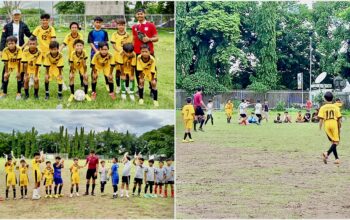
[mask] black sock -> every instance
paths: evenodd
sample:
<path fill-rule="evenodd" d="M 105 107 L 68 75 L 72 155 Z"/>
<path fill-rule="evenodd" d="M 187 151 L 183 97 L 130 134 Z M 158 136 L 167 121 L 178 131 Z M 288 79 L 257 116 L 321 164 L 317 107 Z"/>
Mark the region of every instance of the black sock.
<path fill-rule="evenodd" d="M 45 192 L 46 190 L 46 195 L 48 195 L 48 188 L 46 188 L 46 189 Z"/>
<path fill-rule="evenodd" d="M 156 102 L 158 98 L 158 93 L 157 89 L 152 89 L 153 94 L 153 98 Z"/>
<path fill-rule="evenodd" d="M 148 184 L 145 185 L 144 193 L 146 194 L 148 189 Z"/>
<path fill-rule="evenodd" d="M 144 88 L 140 88 L 139 86 L 138 90 L 139 94 L 139 98 L 142 99 L 143 99 L 143 94 Z"/>
<path fill-rule="evenodd" d="M 4 81 L 3 84 L 3 93 L 6 94 L 7 94 L 8 81 Z"/>
<path fill-rule="evenodd" d="M 80 186 L 76 185 L 76 190 L 77 194 L 79 191 L 79 187 Z"/>
<path fill-rule="evenodd" d="M 117 87 L 120 87 L 120 83 L 121 79 L 120 76 L 116 76 L 116 83 Z"/>
<path fill-rule="evenodd" d="M 185 132 L 184 137 L 184 141 L 187 137 L 187 132 Z"/>
<path fill-rule="evenodd" d="M 84 91 L 86 95 L 88 92 L 88 85 L 86 85 L 88 84 L 84 85 Z"/>
<path fill-rule="evenodd" d="M 129 79 L 125 80 L 125 87 L 128 88 L 129 86 Z M 128 78 L 128 77 L 127 76 L 127 78 Z"/>
<path fill-rule="evenodd" d="M 334 145 L 333 149 L 333 153 L 335 157 L 335 159 L 339 159 L 337 152 L 337 145 L 336 144 L 332 144 Z"/>
<path fill-rule="evenodd" d="M 26 97 L 27 96 L 29 96 L 29 89 L 24 89 Z"/>
<path fill-rule="evenodd" d="M 71 195 L 73 192 L 73 186 L 71 186 Z"/>
<path fill-rule="evenodd" d="M 94 193 L 95 185 L 96 184 L 92 184 L 92 193 Z"/>
<path fill-rule="evenodd" d="M 49 194 L 52 195 L 52 188 L 49 188 Z"/>
<path fill-rule="evenodd" d="M 150 192 L 152 195 L 153 191 L 153 184 L 150 184 Z"/>
<path fill-rule="evenodd" d="M 57 185 L 55 185 L 54 188 L 54 193 L 56 196 L 57 192 Z"/>
<path fill-rule="evenodd" d="M 133 190 L 133 195 L 135 193 L 136 189 L 136 185 L 134 185 Z"/>
<path fill-rule="evenodd" d="M 89 190 L 89 184 L 86 184 L 86 194 L 88 194 Z"/>
<path fill-rule="evenodd" d="M 109 83 L 109 89 L 110 91 L 108 92 L 113 93 L 114 89 L 114 83 Z"/>
<path fill-rule="evenodd" d="M 200 124 L 200 129 L 201 129 L 204 123 L 204 119 L 201 119 Z"/>
<path fill-rule="evenodd" d="M 13 197 L 16 198 L 16 189 L 14 187 L 13 192 Z"/>
<path fill-rule="evenodd" d="M 141 186 L 139 186 L 138 189 L 138 195 L 140 195 L 141 191 Z"/>
<path fill-rule="evenodd" d="M 9 191 L 10 190 L 6 189 L 6 198 L 8 198 L 8 195 Z"/>
<path fill-rule="evenodd" d="M 25 195 L 27 195 L 27 187 L 25 187 Z"/>
<path fill-rule="evenodd" d="M 188 132 L 188 135 L 190 139 L 192 139 L 191 134 L 192 133 Z"/>
<path fill-rule="evenodd" d="M 22 186 L 21 188 L 21 195 L 23 198 L 24 195 L 24 191 Z"/>
<path fill-rule="evenodd" d="M 108 85 L 109 83 L 108 77 L 106 76 L 104 76 L 105 80 L 105 84 Z"/>
<path fill-rule="evenodd" d="M 59 194 L 61 194 L 63 185 L 59 185 Z"/>
<path fill-rule="evenodd" d="M 74 84 L 70 85 L 70 88 L 71 94 L 74 94 Z"/>
<path fill-rule="evenodd" d="M 17 81 L 17 93 L 21 93 L 22 83 L 22 81 Z"/>
<path fill-rule="evenodd" d="M 95 92 L 96 92 L 96 83 L 92 83 L 92 91 Z"/>
<path fill-rule="evenodd" d="M 62 89 L 63 85 L 62 84 L 58 84 L 58 96 L 61 97 L 62 97 Z"/>
<path fill-rule="evenodd" d="M 116 193 L 118 189 L 118 186 L 117 185 L 113 185 L 113 192 Z"/>
<path fill-rule="evenodd" d="M 100 183 L 100 188 L 102 194 L 104 191 L 104 185 L 102 181 Z"/>
<path fill-rule="evenodd" d="M 45 89 L 46 95 L 49 95 L 49 83 L 45 83 Z"/>
<path fill-rule="evenodd" d="M 194 130 L 196 130 L 196 126 L 198 122 L 197 120 L 194 120 L 193 124 L 194 122 Z"/>
<path fill-rule="evenodd" d="M 80 75 L 80 79 L 81 85 L 82 87 L 84 85 L 83 80 L 84 82 L 83 75 Z"/>
<path fill-rule="evenodd" d="M 37 96 L 38 96 L 38 93 L 39 89 L 37 88 L 38 89 L 34 89 L 34 95 Z"/>

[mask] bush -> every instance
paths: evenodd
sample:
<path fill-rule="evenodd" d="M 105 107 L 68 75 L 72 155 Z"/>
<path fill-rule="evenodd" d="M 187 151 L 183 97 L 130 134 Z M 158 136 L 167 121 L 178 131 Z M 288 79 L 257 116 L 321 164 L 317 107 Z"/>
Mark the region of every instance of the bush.
<path fill-rule="evenodd" d="M 192 94 L 196 91 L 198 87 L 203 87 L 204 89 L 203 93 L 209 95 L 214 95 L 218 93 L 227 92 L 228 90 L 226 87 L 219 83 L 219 81 L 214 77 L 208 73 L 200 72 L 197 73 L 189 75 L 182 79 L 181 86 L 182 89 L 185 89 L 188 94 Z"/>
<path fill-rule="evenodd" d="M 313 101 L 315 105 L 317 102 L 318 106 L 321 106 L 323 104 L 324 100 L 323 96 L 324 96 L 323 92 L 321 92 L 319 93 L 313 97 Z"/>
<path fill-rule="evenodd" d="M 285 102 L 281 101 L 278 101 L 276 105 L 276 110 L 279 111 L 284 111 L 285 109 Z"/>

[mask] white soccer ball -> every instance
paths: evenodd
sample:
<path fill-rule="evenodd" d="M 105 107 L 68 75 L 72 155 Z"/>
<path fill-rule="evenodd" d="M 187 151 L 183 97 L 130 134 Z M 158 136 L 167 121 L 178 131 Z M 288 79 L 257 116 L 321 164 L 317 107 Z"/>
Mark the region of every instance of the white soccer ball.
<path fill-rule="evenodd" d="M 74 94 L 74 99 L 77 101 L 83 101 L 85 98 L 85 92 L 82 90 L 76 90 Z"/>

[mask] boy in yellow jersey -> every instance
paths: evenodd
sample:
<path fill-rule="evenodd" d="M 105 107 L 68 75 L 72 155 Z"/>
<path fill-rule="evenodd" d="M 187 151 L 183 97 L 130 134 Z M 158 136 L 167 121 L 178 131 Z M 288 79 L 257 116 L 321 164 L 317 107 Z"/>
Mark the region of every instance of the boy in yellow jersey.
<path fill-rule="evenodd" d="M 20 162 L 20 166 L 17 166 L 17 168 L 19 171 L 19 182 L 21 193 L 21 199 L 25 198 L 26 199 L 27 199 L 27 195 L 28 189 L 29 179 L 28 174 L 29 166 L 23 158 Z"/>
<path fill-rule="evenodd" d="M 233 102 L 232 104 L 231 100 L 228 100 L 226 104 L 225 105 L 225 112 L 227 119 L 227 123 L 230 123 L 232 117 L 233 111 L 233 107 L 234 109 Z"/>
<path fill-rule="evenodd" d="M 331 142 L 331 146 L 328 151 L 323 153 L 322 155 L 324 163 L 327 164 L 327 160 L 329 155 L 333 152 L 334 155 L 336 160 L 335 159 L 335 164 L 339 164 L 340 163 L 337 152 L 337 146 L 339 143 L 340 139 L 341 117 L 342 117 L 340 112 L 339 107 L 332 103 L 333 99 L 333 94 L 330 92 L 326 92 L 324 96 L 324 98 L 326 102 L 320 109 L 318 114 L 319 122 L 319 126 L 320 130 L 324 124 L 324 129 L 328 138 Z"/>
<path fill-rule="evenodd" d="M 117 76 L 119 71 L 121 78 L 122 99 L 125 100 L 126 98 L 126 93 L 127 91 L 129 95 L 131 100 L 133 101 L 135 100 L 134 95 L 135 84 L 134 80 L 135 78 L 136 58 L 136 54 L 134 50 L 133 44 L 129 43 L 127 43 L 123 45 L 123 51 L 117 54 L 116 53 L 117 72 Z M 129 88 L 129 84 L 131 88 L 130 90 Z"/>
<path fill-rule="evenodd" d="M 193 140 L 191 136 L 191 131 L 195 116 L 195 113 L 193 105 L 191 104 L 192 100 L 189 96 L 186 100 L 187 104 L 183 106 L 182 111 L 182 115 L 184 123 L 185 131 L 184 138 L 182 142 L 186 143 L 191 142 L 193 142 Z M 186 139 L 188 135 L 189 139 L 188 142 Z"/>
<path fill-rule="evenodd" d="M 85 95 L 85 97 L 87 101 L 91 101 L 91 99 L 87 93 L 88 93 L 88 81 L 87 68 L 86 61 L 88 57 L 86 52 L 84 49 L 84 41 L 80 39 L 78 39 L 74 41 L 74 48 L 75 48 L 70 55 L 69 61 L 70 63 L 70 73 L 69 77 L 70 83 L 69 82 L 71 93 L 71 94 L 68 100 L 70 102 L 72 102 L 74 98 L 74 84 L 75 74 L 78 70 L 79 75 L 84 78 L 83 79 L 83 83 Z"/>
<path fill-rule="evenodd" d="M 114 56 L 117 57 L 122 51 L 123 53 L 123 45 L 127 43 L 132 43 L 133 40 L 131 35 L 126 32 L 125 27 L 125 20 L 121 19 L 117 20 L 117 31 L 112 34 L 111 41 L 113 48 L 115 51 Z M 120 67 L 118 64 L 116 67 L 116 82 L 117 86 L 116 89 L 116 93 L 119 94 L 120 90 L 121 83 L 121 72 Z"/>
<path fill-rule="evenodd" d="M 48 100 L 50 96 L 49 93 L 49 82 L 55 79 L 58 85 L 58 99 L 62 99 L 63 78 L 62 74 L 64 65 L 64 61 L 63 56 L 59 51 L 59 43 L 53 40 L 50 44 L 50 52 L 45 55 L 44 62 L 44 67 L 46 67 L 45 84 L 45 99 Z"/>
<path fill-rule="evenodd" d="M 113 72 L 113 70 L 115 66 L 115 60 L 112 54 L 108 52 L 109 48 L 108 43 L 104 42 L 100 42 L 99 45 L 99 50 L 93 57 L 92 62 L 91 60 L 92 74 L 92 100 L 96 100 L 96 84 L 97 86 L 98 73 L 102 73 L 105 75 L 104 76 L 108 78 L 109 88 L 109 94 L 112 99 L 113 100 L 117 99 L 116 98 L 114 94 Z"/>
<path fill-rule="evenodd" d="M 50 15 L 48 14 L 42 14 L 40 17 L 41 21 L 41 25 L 36 27 L 32 34 L 33 34 L 33 36 L 37 37 L 40 51 L 45 55 L 50 51 L 49 48 L 50 42 L 56 40 L 56 35 L 54 27 L 50 26 L 49 27 Z"/>
<path fill-rule="evenodd" d="M 34 181 L 34 187 L 32 199 L 35 200 L 39 199 L 41 198 L 40 193 L 40 186 L 41 176 L 40 163 L 44 162 L 45 160 L 43 152 L 41 151 L 40 153 L 36 152 L 35 154 L 34 152 L 34 158 L 32 161 L 32 166 Z"/>
<path fill-rule="evenodd" d="M 22 52 L 21 48 L 16 45 L 17 43 L 17 38 L 13 36 L 9 36 L 6 40 L 7 47 L 2 51 L 2 60 L 4 63 L 4 68 L 3 75 L 4 73 L 3 82 L 3 94 L 1 94 L 0 99 L 4 98 L 7 96 L 7 92 L 10 75 L 12 72 L 16 71 L 17 85 L 17 94 L 16 98 L 18 101 L 21 97 L 21 93 L 20 92 L 22 84 L 20 70 L 20 66 L 22 54 Z"/>
<path fill-rule="evenodd" d="M 141 47 L 141 53 L 137 58 L 137 68 L 136 70 L 139 77 L 139 84 L 138 88 L 139 92 L 139 104 L 143 106 L 144 100 L 143 101 L 144 84 L 145 79 L 151 83 L 151 94 L 153 94 L 153 102 L 155 107 L 159 107 L 158 98 L 157 81 L 156 62 L 155 58 L 150 54 L 150 49 L 148 45 L 144 43 Z"/>
<path fill-rule="evenodd" d="M 44 179 L 44 183 L 43 184 L 45 187 L 45 191 L 46 193 L 45 198 L 52 198 L 52 193 L 53 177 L 54 171 L 51 165 L 51 163 L 52 162 L 48 161 L 46 162 L 46 166 L 42 173 L 43 174 L 42 179 Z"/>
<path fill-rule="evenodd" d="M 28 44 L 28 48 L 24 49 L 21 61 L 23 65 L 24 75 L 24 81 L 25 99 L 29 99 L 29 81 L 32 76 L 34 79 L 34 94 L 35 100 L 39 98 L 38 94 L 39 88 L 39 77 L 40 79 L 39 70 L 40 65 L 41 67 L 42 61 L 42 55 L 41 51 L 37 48 L 37 41 L 36 37 L 32 36 L 29 39 Z"/>
<path fill-rule="evenodd" d="M 13 198 L 15 201 L 16 197 L 16 188 L 15 188 L 17 181 L 15 173 L 15 169 L 16 161 L 12 161 L 12 155 L 9 155 L 7 159 L 7 162 L 5 162 L 6 183 L 6 200 L 8 200 L 9 199 L 8 194 L 9 194 L 9 190 L 10 186 L 12 186 L 13 192 Z"/>
<path fill-rule="evenodd" d="M 79 186 L 80 180 L 79 169 L 84 168 L 84 166 L 79 166 L 78 162 L 78 158 L 74 158 L 74 160 L 73 164 L 70 168 L 71 176 L 71 192 L 70 197 L 73 197 L 73 193 L 74 185 L 76 186 L 76 196 L 79 196 Z"/>
<path fill-rule="evenodd" d="M 71 31 L 70 33 L 65 36 L 63 43 L 62 42 L 60 49 L 60 53 L 66 46 L 67 48 L 67 54 L 69 60 L 70 56 L 75 48 L 74 44 L 75 40 L 79 40 L 77 39 L 83 40 L 83 35 L 78 31 L 82 29 L 80 28 L 78 23 L 76 22 L 71 22 L 69 27 Z M 83 77 L 81 74 L 80 77 L 81 87 L 84 87 L 83 78 Z"/>

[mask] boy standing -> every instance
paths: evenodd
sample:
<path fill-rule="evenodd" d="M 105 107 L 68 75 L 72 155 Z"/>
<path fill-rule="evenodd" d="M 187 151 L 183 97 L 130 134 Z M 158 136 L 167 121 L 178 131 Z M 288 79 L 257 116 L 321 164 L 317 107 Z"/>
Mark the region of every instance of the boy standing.
<path fill-rule="evenodd" d="M 319 127 L 321 131 L 323 125 L 327 136 L 331 143 L 331 146 L 328 151 L 323 153 L 322 155 L 324 163 L 327 164 L 327 160 L 329 155 L 333 152 L 334 155 L 336 160 L 335 160 L 334 164 L 339 164 L 340 162 L 337 152 L 337 145 L 339 145 L 340 137 L 341 120 L 342 116 L 340 112 L 339 107 L 332 103 L 333 99 L 333 94 L 330 92 L 326 92 L 324 96 L 324 98 L 326 102 L 319 110 L 318 116 L 319 120 Z"/>
<path fill-rule="evenodd" d="M 55 161 L 54 165 L 53 163 L 54 173 L 54 184 L 55 182 L 54 191 L 54 198 L 63 197 L 62 190 L 63 185 L 63 181 L 61 173 L 62 173 L 61 169 L 64 168 L 64 160 L 62 159 L 58 156 L 56 156 Z M 59 188 L 58 193 L 57 195 L 57 188 Z"/>
<path fill-rule="evenodd" d="M 32 34 L 38 39 L 39 47 L 40 51 L 42 52 L 44 56 L 49 52 L 49 46 L 51 42 L 56 40 L 56 35 L 54 27 L 50 26 L 49 27 L 50 15 L 48 14 L 42 14 L 40 17 L 41 21 L 41 25 L 37 27 L 36 28 L 33 32 Z"/>
<path fill-rule="evenodd" d="M 43 172 L 43 177 L 44 181 L 43 186 L 44 184 L 46 193 L 45 198 L 52 198 L 52 191 L 53 179 L 54 171 L 51 166 L 51 162 L 49 161 L 47 161 L 46 164 L 46 166 Z"/>
<path fill-rule="evenodd" d="M 172 161 L 171 159 L 167 159 L 166 161 L 167 165 L 165 168 L 165 186 L 164 197 L 166 198 L 168 194 L 167 195 L 167 190 L 169 184 L 171 188 L 171 196 L 173 199 L 174 195 L 174 166 L 172 165 Z"/>
<path fill-rule="evenodd" d="M 210 119 L 211 121 L 212 126 L 213 124 L 213 119 L 214 121 L 213 116 L 213 103 L 211 99 L 208 100 L 207 109 L 207 118 L 205 122 L 205 126 Z"/>
<path fill-rule="evenodd" d="M 36 152 L 35 154 L 34 152 L 34 158 L 32 161 L 32 167 L 34 179 L 34 187 L 32 199 L 35 200 L 39 199 L 41 198 L 40 193 L 40 186 L 41 176 L 40 163 L 44 162 L 45 160 L 45 158 L 43 152 L 41 151 L 40 153 Z"/>
<path fill-rule="evenodd" d="M 117 198 L 118 196 L 117 192 L 118 190 L 119 177 L 118 170 L 119 166 L 118 163 L 118 159 L 115 157 L 113 157 L 112 162 L 113 164 L 111 168 L 111 172 L 110 175 L 112 179 L 113 193 L 113 199 Z"/>
<path fill-rule="evenodd" d="M 140 154 L 139 155 L 135 155 L 135 159 L 134 159 L 133 163 L 136 167 L 134 182 L 133 191 L 132 195 L 134 196 L 135 195 L 136 187 L 138 187 L 138 196 L 140 197 L 141 190 L 143 182 L 144 168 L 143 164 L 144 162 L 144 158 L 142 158 Z"/>
<path fill-rule="evenodd" d="M 21 199 L 25 198 L 26 200 L 27 198 L 27 193 L 28 189 L 29 179 L 27 172 L 28 172 L 29 166 L 23 158 L 20 162 L 20 166 L 16 168 L 18 169 L 20 174 L 19 175 L 19 182 L 21 193 Z"/>
<path fill-rule="evenodd" d="M 155 179 L 155 170 L 153 166 L 154 164 L 154 160 L 152 159 L 148 161 L 149 165 L 149 167 L 145 167 L 145 173 L 144 177 L 145 181 L 145 197 L 149 197 L 148 196 L 147 192 L 149 187 L 150 191 L 150 195 L 152 198 L 153 191 L 153 187 Z"/>
<path fill-rule="evenodd" d="M 78 162 L 78 158 L 74 158 L 74 160 L 73 164 L 70 168 L 71 176 L 71 192 L 70 197 L 73 197 L 73 192 L 74 184 L 76 187 L 76 196 L 79 196 L 79 186 L 80 180 L 79 169 L 83 168 L 83 166 L 79 166 Z"/>
<path fill-rule="evenodd" d="M 124 193 L 124 186 L 125 188 L 125 194 L 128 199 L 129 197 L 128 193 L 130 182 L 130 176 L 131 164 L 130 159 L 132 159 L 128 156 L 128 152 L 127 154 L 126 152 L 123 158 L 124 168 L 123 166 L 122 177 L 121 194 L 120 196 L 123 197 Z"/>
<path fill-rule="evenodd" d="M 162 196 L 162 186 L 164 185 L 164 181 L 166 173 L 164 166 L 163 168 L 164 163 L 163 161 L 159 161 L 159 168 L 155 169 L 156 178 L 155 187 L 154 191 L 156 195 L 158 192 L 158 187 L 159 189 L 159 195 Z"/>
<path fill-rule="evenodd" d="M 15 169 L 16 161 L 12 161 L 12 155 L 9 155 L 5 164 L 6 182 L 6 200 L 10 199 L 9 198 L 9 190 L 10 186 L 12 186 L 13 192 L 13 199 L 16 200 L 16 189 L 15 187 L 17 182 L 15 173 Z"/>
<path fill-rule="evenodd" d="M 225 111 L 227 119 L 227 123 L 230 123 L 232 118 L 233 108 L 233 102 L 232 104 L 231 100 L 228 100 L 225 106 Z"/>
<path fill-rule="evenodd" d="M 186 100 L 187 104 L 182 108 L 182 114 L 184 123 L 185 131 L 184 138 L 182 142 L 184 143 L 193 142 L 192 136 L 191 135 L 191 131 L 194 119 L 195 119 L 195 111 L 193 105 L 191 104 L 192 100 L 189 96 Z M 188 135 L 189 139 L 188 142 L 186 139 Z"/>
<path fill-rule="evenodd" d="M 241 120 L 239 124 L 243 125 L 247 125 L 247 117 L 246 110 L 249 105 L 246 100 L 242 99 L 240 104 L 239 107 L 240 114 Z"/>
<path fill-rule="evenodd" d="M 103 160 L 99 163 L 101 163 L 101 168 L 99 169 L 100 179 L 100 187 L 101 195 L 104 195 L 104 192 L 105 186 L 108 180 L 108 168 L 105 167 L 105 161 Z"/>
<path fill-rule="evenodd" d="M 260 100 L 257 100 L 257 103 L 255 105 L 255 115 L 256 115 L 258 119 L 258 123 L 260 124 L 262 119 L 262 103 L 261 105 Z"/>

